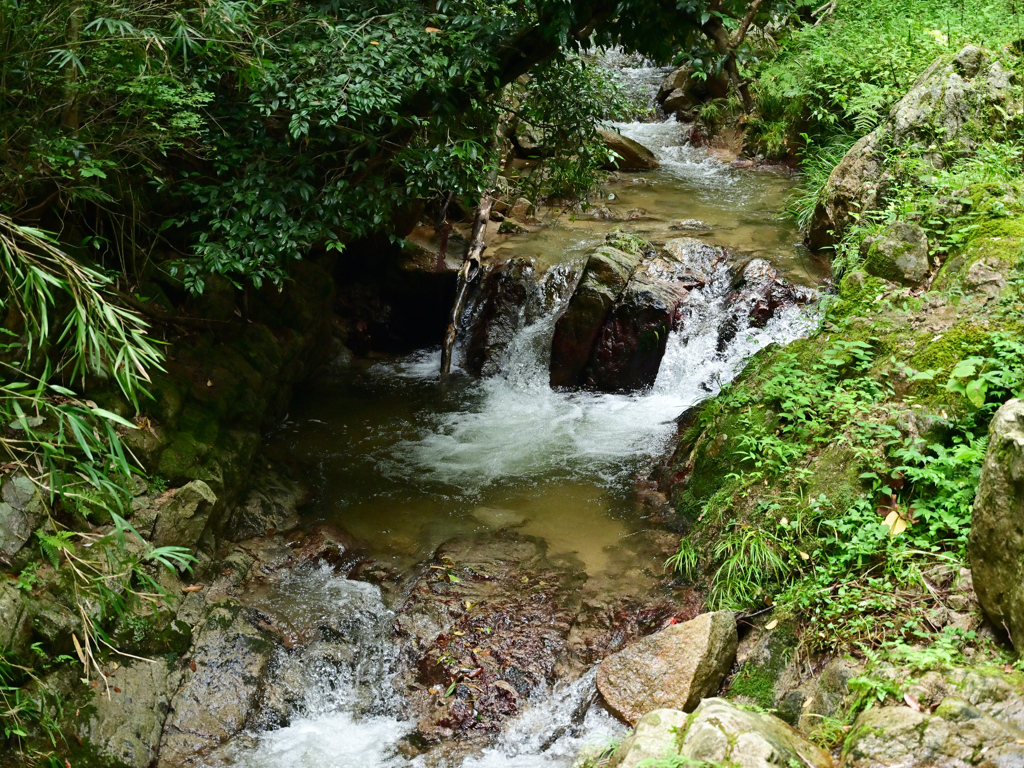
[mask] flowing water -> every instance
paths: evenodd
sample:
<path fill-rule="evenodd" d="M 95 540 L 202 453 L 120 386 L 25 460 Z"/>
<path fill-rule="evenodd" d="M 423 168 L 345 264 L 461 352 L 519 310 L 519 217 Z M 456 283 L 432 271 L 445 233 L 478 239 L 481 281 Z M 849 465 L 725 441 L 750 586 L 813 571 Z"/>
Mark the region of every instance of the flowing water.
<path fill-rule="evenodd" d="M 704 221 L 708 240 L 729 247 L 736 259 L 745 254 L 767 258 L 794 282 L 819 285 L 822 271 L 800 246 L 796 230 L 777 216 L 792 181 L 782 173 L 732 169 L 686 144 L 686 126 L 671 122 L 620 125 L 622 132 L 651 146 L 663 162 L 660 170 L 610 186 L 605 204 L 618 210 L 645 208 L 644 218 L 613 222 L 583 215 L 550 217 L 540 232 L 503 241 L 492 250 L 499 257 L 531 257 L 538 268 L 537 297 L 500 362 L 500 375 L 476 381 L 456 368 L 446 386 L 439 381 L 440 350 L 362 363 L 312 387 L 295 400 L 289 417 L 266 442 L 266 453 L 301 470 L 315 491 L 307 520 L 332 522 L 350 531 L 377 558 L 404 572 L 428 559 L 439 544 L 459 534 L 511 527 L 547 541 L 549 551 L 578 557 L 591 580 L 621 574 L 624 562 L 635 555 L 630 538 L 652 526 L 632 496 L 633 478 L 667 449 L 681 411 L 718 391 L 758 349 L 805 335 L 815 324 L 814 308 L 785 309 L 763 329 L 746 328 L 720 349 L 718 330 L 725 312 L 730 276 L 724 271 L 692 297 L 689 321 L 670 338 L 657 381 L 649 392 L 632 395 L 556 392 L 548 386 L 548 361 L 554 324 L 582 264 L 582 256 L 616 226 L 660 241 L 683 234 L 668 227 L 678 218 Z M 335 578 L 326 569 L 284 580 L 259 599 L 260 609 L 299 623 L 311 614 L 345 615 L 355 657 L 344 675 L 311 666 L 294 672 L 303 683 L 299 714 L 285 728 L 247 735 L 218 756 L 218 762 L 250 768 L 357 767 L 531 768 L 569 766 L 581 746 L 621 735 L 623 729 L 595 704 L 594 672 L 533 698 L 493 743 L 470 756 L 409 755 L 403 745 L 415 726 L 403 717 L 402 702 L 388 683 L 395 657 L 391 629 L 394 617 L 377 587 Z M 661 73 L 637 68 L 637 87 L 649 88 Z"/>

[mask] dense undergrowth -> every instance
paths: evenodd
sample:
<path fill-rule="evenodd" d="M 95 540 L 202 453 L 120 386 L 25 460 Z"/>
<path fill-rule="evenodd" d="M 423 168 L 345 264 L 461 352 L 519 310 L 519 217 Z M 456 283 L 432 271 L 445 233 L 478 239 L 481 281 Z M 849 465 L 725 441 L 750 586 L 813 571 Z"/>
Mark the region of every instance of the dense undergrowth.
<path fill-rule="evenodd" d="M 991 417 L 1003 402 L 1024 392 L 1023 298 L 1024 232 L 1021 219 L 1022 137 L 1015 115 L 1006 114 L 967 152 L 960 146 L 889 146 L 881 162 L 888 180 L 879 209 L 859 214 L 835 248 L 833 267 L 838 294 L 823 301 L 821 329 L 808 339 L 761 354 L 738 380 L 706 406 L 684 437 L 675 464 L 686 480 L 675 497 L 678 511 L 694 528 L 670 564 L 687 578 L 706 581 L 710 606 L 756 612 L 768 606 L 796 621 L 806 651 L 889 653 L 921 641 L 958 652 L 975 641 L 973 633 L 948 627 L 939 619 L 950 591 L 956 591 Z M 1013 4 L 963 2 L 962 6 L 910 0 L 894 3 L 838 3 L 832 16 L 782 37 L 777 51 L 756 66 L 754 86 L 759 111 L 749 125 L 756 149 L 778 157 L 801 145 L 804 187 L 790 211 L 806 226 L 831 170 L 857 138 L 873 129 L 934 59 L 970 43 L 998 51 L 1018 40 L 1018 11 Z M 897 221 L 914 223 L 928 236 L 929 258 L 941 266 L 930 284 L 915 290 L 882 280 L 865 260 L 869 239 Z M 979 293 L 964 281 L 969 266 L 982 259 L 1001 267 L 1007 283 L 996 295 Z M 1000 54 L 1006 67 L 1019 71 L 1018 58 L 1010 51 Z"/>
<path fill-rule="evenodd" d="M 865 2 L 837 2 L 827 14 L 813 19 L 807 14 L 795 30 L 779 32 L 777 41 L 761 50 L 749 66 L 756 109 L 749 123 L 751 145 L 771 159 L 800 153 L 803 168 L 827 173 L 837 152 L 841 155 L 853 142 L 874 128 L 935 58 L 971 44 L 997 51 L 1024 38 L 1024 10 L 1011 1 L 966 0 L 950 3 L 933 0 L 869 0 Z"/>

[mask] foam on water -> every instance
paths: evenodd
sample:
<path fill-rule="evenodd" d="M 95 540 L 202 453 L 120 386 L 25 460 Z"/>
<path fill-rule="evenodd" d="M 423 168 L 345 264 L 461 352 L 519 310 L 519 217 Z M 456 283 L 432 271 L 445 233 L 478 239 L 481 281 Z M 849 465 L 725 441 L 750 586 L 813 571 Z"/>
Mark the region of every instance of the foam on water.
<path fill-rule="evenodd" d="M 548 383 L 548 366 L 553 332 L 560 306 L 518 332 L 500 362 L 501 375 L 465 384 L 473 391 L 466 408 L 440 414 L 418 439 L 403 441 L 392 454 L 391 472 L 406 477 L 412 474 L 472 492 L 497 482 L 548 476 L 556 469 L 570 476 L 601 477 L 608 481 L 619 480 L 637 461 L 662 454 L 675 429 L 674 419 L 689 407 L 718 392 L 722 384 L 732 379 L 755 352 L 771 343 L 786 343 L 807 333 L 815 323 L 813 311 L 794 307 L 781 312 L 763 328 L 746 327 L 719 351 L 719 328 L 728 310 L 726 300 L 730 290 L 730 273 L 723 268 L 712 282 L 689 297 L 690 314 L 682 330 L 671 335 L 655 386 L 648 392 L 632 395 L 553 391 Z M 377 374 L 384 377 L 397 376 L 437 379 L 437 352 L 397 363 L 379 364 Z"/>
<path fill-rule="evenodd" d="M 576 253 L 585 250 L 582 242 L 569 247 L 570 263 L 539 281 L 533 306 L 523 308 L 519 329 L 500 362 L 500 375 L 474 381 L 457 373 L 443 407 L 406 416 L 389 425 L 358 439 L 374 463 L 400 484 L 458 489 L 468 497 L 494 485 L 552 481 L 552 476 L 618 483 L 646 458 L 662 454 L 675 432 L 678 414 L 716 392 L 739 372 L 753 354 L 770 343 L 786 343 L 809 332 L 817 322 L 814 309 L 794 307 L 781 312 L 763 328 L 746 327 L 723 346 L 718 332 L 726 312 L 731 276 L 724 270 L 689 299 L 689 315 L 682 329 L 671 334 L 655 385 L 645 393 L 625 395 L 553 391 L 548 384 L 549 355 L 555 323 L 582 265 Z M 359 654 L 351 668 L 290 670 L 305 688 L 295 715 L 285 728 L 246 735 L 215 756 L 210 765 L 264 768 L 569 768 L 581 748 L 622 736 L 625 729 L 596 704 L 595 668 L 576 682 L 536 694 L 488 747 L 468 757 L 448 760 L 438 755 L 407 756 L 405 739 L 415 731 L 389 681 L 395 652 L 390 616 L 376 588 L 335 579 L 327 569 L 298 575 L 273 586 L 259 607 L 297 625 L 341 615 L 343 635 L 358 639 Z M 621 124 L 618 129 L 655 150 L 665 170 L 698 194 L 717 199 L 748 194 L 737 174 L 686 143 L 687 127 L 674 121 Z M 439 349 L 373 365 L 369 373 L 379 386 L 403 392 L 438 388 Z M 652 95 L 665 71 L 626 67 L 622 74 Z"/>

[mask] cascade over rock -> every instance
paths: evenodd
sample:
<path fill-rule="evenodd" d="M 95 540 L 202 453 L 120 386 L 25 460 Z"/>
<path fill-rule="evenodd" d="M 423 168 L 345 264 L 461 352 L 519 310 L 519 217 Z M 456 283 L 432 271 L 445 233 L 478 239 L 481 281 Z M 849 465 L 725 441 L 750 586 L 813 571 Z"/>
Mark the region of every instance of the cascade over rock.
<path fill-rule="evenodd" d="M 703 291 L 703 304 L 724 299 L 725 306 L 720 318 L 720 347 L 732 340 L 740 329 L 752 326 L 762 327 L 782 308 L 812 300 L 814 292 L 789 285 L 770 264 L 762 260 L 751 260 L 733 282 L 726 250 L 692 238 L 669 239 L 658 253 L 630 254 L 604 245 L 590 255 L 580 280 L 555 328 L 550 366 L 552 387 L 579 388 L 602 392 L 633 392 L 651 387 L 657 378 L 670 333 L 687 325 L 692 291 Z"/>
<path fill-rule="evenodd" d="M 556 324 L 551 362 L 551 386 L 556 387 L 576 387 L 582 382 L 592 351 L 607 317 L 624 290 L 633 272 L 641 262 L 641 256 L 603 245 L 593 252 L 588 259 L 579 282 L 564 313 Z"/>
<path fill-rule="evenodd" d="M 695 109 L 700 105 L 712 99 L 723 98 L 728 95 L 730 87 L 728 79 L 724 74 L 711 74 L 703 78 L 695 77 L 692 66 L 684 65 L 671 72 L 662 83 L 656 97 L 656 102 L 662 109 L 666 115 L 678 114 L 682 118 L 688 119 L 692 117 Z"/>

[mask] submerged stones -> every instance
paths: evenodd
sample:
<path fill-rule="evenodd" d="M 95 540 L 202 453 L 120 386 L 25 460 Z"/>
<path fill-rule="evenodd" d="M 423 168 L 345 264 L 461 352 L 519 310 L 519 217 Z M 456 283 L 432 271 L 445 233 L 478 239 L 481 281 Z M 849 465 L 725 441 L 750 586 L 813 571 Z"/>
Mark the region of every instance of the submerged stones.
<path fill-rule="evenodd" d="M 550 558 L 541 540 L 509 533 L 455 539 L 439 549 L 433 562 L 420 574 L 399 614 L 395 626 L 404 643 L 411 708 L 418 714 L 420 735 L 429 741 L 492 732 L 517 711 L 531 691 L 552 681 L 557 658 L 564 652 L 573 621 L 575 597 L 586 576 L 577 560 Z"/>
<path fill-rule="evenodd" d="M 635 642 L 604 660 L 598 668 L 597 683 L 601 695 L 612 710 L 628 723 L 635 724 L 646 713 L 652 710 L 667 708 L 693 711 L 704 697 L 716 694 L 735 657 L 738 639 L 734 615 L 729 610 L 703 614 L 690 621 L 673 625 Z"/>

